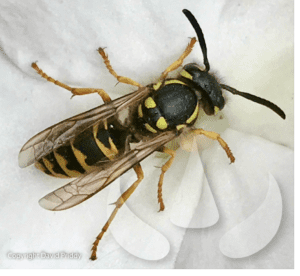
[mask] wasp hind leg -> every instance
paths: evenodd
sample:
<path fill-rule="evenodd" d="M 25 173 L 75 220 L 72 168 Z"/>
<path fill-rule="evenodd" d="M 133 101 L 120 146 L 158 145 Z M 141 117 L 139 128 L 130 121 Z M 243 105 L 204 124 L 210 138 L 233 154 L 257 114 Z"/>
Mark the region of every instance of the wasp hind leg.
<path fill-rule="evenodd" d="M 162 188 L 164 177 L 165 172 L 170 168 L 175 158 L 176 152 L 172 150 L 165 147 L 158 151 L 169 154 L 172 157 L 162 166 L 161 171 L 161 173 L 158 185 L 158 201 L 160 205 L 160 210 L 158 211 L 163 211 L 165 207 L 163 202 L 162 193 Z"/>
<path fill-rule="evenodd" d="M 222 147 L 225 151 L 227 155 L 231 162 L 232 163 L 234 163 L 235 159 L 235 158 L 232 153 L 229 147 L 226 142 L 222 139 L 218 133 L 210 131 L 206 131 L 202 129 L 197 129 L 193 130 L 193 133 L 200 135 L 204 135 L 209 138 L 213 140 L 217 140 Z"/>
<path fill-rule="evenodd" d="M 94 93 L 98 93 L 101 97 L 104 102 L 107 103 L 111 101 L 111 99 L 107 93 L 102 89 L 88 88 L 73 88 L 63 83 L 56 80 L 49 76 L 40 69 L 36 63 L 32 63 L 32 68 L 36 70 L 39 75 L 44 78 L 48 81 L 53 83 L 69 91 L 74 95 L 72 96 L 79 95 L 85 95 Z"/>
<path fill-rule="evenodd" d="M 197 41 L 195 37 L 193 37 L 187 46 L 185 50 L 181 56 L 166 69 L 162 74 L 160 78 L 161 81 L 165 79 L 169 73 L 175 70 L 181 66 L 184 60 L 191 52 L 196 42 Z"/>
<path fill-rule="evenodd" d="M 93 243 L 92 252 L 90 259 L 92 260 L 96 260 L 97 258 L 96 254 L 98 245 L 104 234 L 106 232 L 117 213 L 118 211 L 130 196 L 135 190 L 144 177 L 144 174 L 142 169 L 139 163 L 134 166 L 134 169 L 137 175 L 138 179 L 120 196 L 118 200 L 114 203 L 116 206 L 114 210 L 106 223 L 102 229 L 100 233 L 96 238 L 95 242 Z"/>
<path fill-rule="evenodd" d="M 128 84 L 139 87 L 143 87 L 142 85 L 135 81 L 127 77 L 121 76 L 118 75 L 113 69 L 111 65 L 107 54 L 105 53 L 104 48 L 101 48 L 101 46 L 98 50 L 99 53 L 103 59 L 104 62 L 108 70 L 118 81 L 119 82 L 123 83 Z"/>

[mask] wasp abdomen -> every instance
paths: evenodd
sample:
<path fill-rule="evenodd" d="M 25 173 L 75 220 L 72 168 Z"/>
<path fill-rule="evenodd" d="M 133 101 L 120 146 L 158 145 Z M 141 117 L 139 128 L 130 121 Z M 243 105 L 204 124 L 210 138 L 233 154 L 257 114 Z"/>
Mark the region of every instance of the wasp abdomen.
<path fill-rule="evenodd" d="M 125 144 L 127 133 L 123 130 L 118 129 L 112 124 L 103 123 L 103 125 L 98 124 L 91 127 L 81 133 L 71 142 L 56 149 L 36 162 L 36 167 L 46 173 L 53 176 L 65 178 L 68 177 L 77 177 L 92 170 L 97 166 L 102 165 L 98 162 L 107 162 L 116 158 L 115 157 L 124 152 Z"/>

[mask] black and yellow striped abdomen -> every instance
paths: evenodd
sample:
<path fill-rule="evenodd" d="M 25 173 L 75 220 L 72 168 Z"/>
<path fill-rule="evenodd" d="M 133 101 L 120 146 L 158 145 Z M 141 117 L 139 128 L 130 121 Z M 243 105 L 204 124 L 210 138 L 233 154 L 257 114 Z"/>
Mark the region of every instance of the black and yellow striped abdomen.
<path fill-rule="evenodd" d="M 192 88 L 191 88 L 182 81 L 174 79 L 175 80 L 168 80 L 163 83 L 158 83 L 153 86 L 154 92 L 138 106 L 138 118 L 147 132 L 156 133 L 160 131 L 175 129 L 180 129 L 194 123 L 197 118 L 199 111 L 199 106 L 197 97 Z"/>
<path fill-rule="evenodd" d="M 77 177 L 84 173 L 89 172 L 94 168 L 96 164 L 101 166 L 101 162 L 107 162 L 114 159 L 124 152 L 127 133 L 126 131 L 118 129 L 111 123 L 101 123 L 87 129 L 74 138 L 76 139 L 56 149 L 36 162 L 36 167 L 47 174 L 57 177 L 65 178 L 72 177 Z"/>

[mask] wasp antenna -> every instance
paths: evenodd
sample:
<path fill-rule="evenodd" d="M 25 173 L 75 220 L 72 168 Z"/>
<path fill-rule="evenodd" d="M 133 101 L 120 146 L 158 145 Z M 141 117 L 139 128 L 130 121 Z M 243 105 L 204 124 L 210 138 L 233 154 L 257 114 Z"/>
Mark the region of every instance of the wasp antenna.
<path fill-rule="evenodd" d="M 279 115 L 281 118 L 285 119 L 286 117 L 286 116 L 282 109 L 281 110 L 278 106 L 271 102 L 267 100 L 256 96 L 251 94 L 239 91 L 229 86 L 222 84 L 221 83 L 221 87 L 226 90 L 232 93 L 232 94 L 239 95 L 247 99 L 265 106 L 269 108 Z"/>
<path fill-rule="evenodd" d="M 209 62 L 207 56 L 207 49 L 206 44 L 202 30 L 196 19 L 192 13 L 188 10 L 187 9 L 183 9 L 183 11 L 182 11 L 190 22 L 194 29 L 197 35 L 200 46 L 203 54 L 204 62 L 205 67 L 207 72 L 211 69 L 210 68 Z"/>

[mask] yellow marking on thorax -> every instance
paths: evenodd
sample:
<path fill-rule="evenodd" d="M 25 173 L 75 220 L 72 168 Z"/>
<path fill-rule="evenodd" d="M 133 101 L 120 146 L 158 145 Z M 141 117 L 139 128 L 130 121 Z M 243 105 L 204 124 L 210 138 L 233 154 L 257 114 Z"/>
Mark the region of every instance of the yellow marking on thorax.
<path fill-rule="evenodd" d="M 165 85 L 172 84 L 178 84 L 187 85 L 183 82 L 181 81 L 174 79 L 176 80 L 169 80 L 165 81 Z"/>
<path fill-rule="evenodd" d="M 61 178 L 68 178 L 68 176 L 57 173 L 53 171 L 53 169 L 54 165 L 47 159 L 43 157 L 42 159 L 46 168 L 51 172 L 53 176 Z"/>
<path fill-rule="evenodd" d="M 166 122 L 165 118 L 161 117 L 157 120 L 156 124 L 157 128 L 161 129 L 162 130 L 167 128 L 168 126 L 167 122 Z"/>
<path fill-rule="evenodd" d="M 138 107 L 138 115 L 141 119 L 143 116 L 142 107 L 141 103 Z"/>
<path fill-rule="evenodd" d="M 91 166 L 87 165 L 85 161 L 87 157 L 86 155 L 85 155 L 79 150 L 74 147 L 73 143 L 71 143 L 71 147 L 77 160 L 84 170 L 88 172 L 92 170 L 94 168 Z"/>
<path fill-rule="evenodd" d="M 180 76 L 181 74 L 182 76 L 191 80 L 193 79 L 192 75 L 185 70 L 183 70 L 180 72 Z"/>
<path fill-rule="evenodd" d="M 197 118 L 199 110 L 199 106 L 198 103 L 193 113 L 190 117 L 190 118 L 186 120 L 187 125 L 188 124 L 195 120 Z"/>
<path fill-rule="evenodd" d="M 54 150 L 54 155 L 58 163 L 64 172 L 70 177 L 78 177 L 82 174 L 80 172 L 73 170 L 69 170 L 67 167 L 67 163 L 68 163 L 66 159 L 61 155 L 59 154 L 55 151 Z"/>
<path fill-rule="evenodd" d="M 152 97 L 148 97 L 145 101 L 144 103 L 146 107 L 146 108 L 150 109 L 151 108 L 155 108 L 156 107 L 156 103 L 154 101 Z"/>
<path fill-rule="evenodd" d="M 145 128 L 149 131 L 153 133 L 157 133 L 158 132 L 147 123 L 145 123 Z"/>
<path fill-rule="evenodd" d="M 184 124 L 180 124 L 182 125 L 178 125 L 176 126 L 177 130 L 180 130 L 186 127 L 186 125 Z"/>
<path fill-rule="evenodd" d="M 216 115 L 219 111 L 220 109 L 216 106 L 215 105 L 214 110 L 215 114 L 213 115 Z"/>
<path fill-rule="evenodd" d="M 110 136 L 108 139 L 109 143 L 111 148 L 110 149 L 108 148 L 97 138 L 98 128 L 99 125 L 94 125 L 93 128 L 93 135 L 97 145 L 106 157 L 110 159 L 111 160 L 113 160 L 118 153 L 118 150 L 112 140 Z"/>
<path fill-rule="evenodd" d="M 159 81 L 159 82 L 154 85 L 153 84 L 153 89 L 156 90 L 157 90 L 161 87 L 162 83 L 162 81 Z"/>

